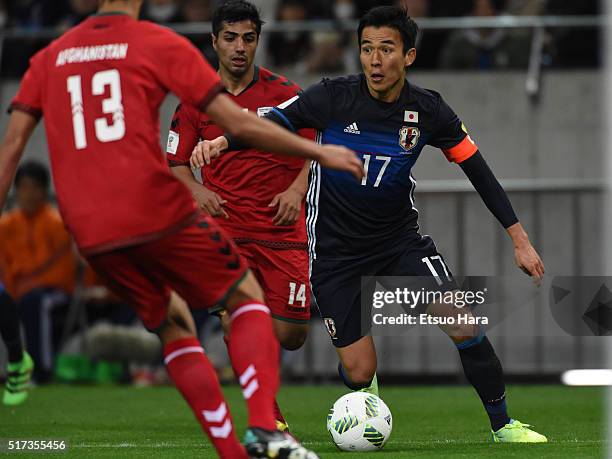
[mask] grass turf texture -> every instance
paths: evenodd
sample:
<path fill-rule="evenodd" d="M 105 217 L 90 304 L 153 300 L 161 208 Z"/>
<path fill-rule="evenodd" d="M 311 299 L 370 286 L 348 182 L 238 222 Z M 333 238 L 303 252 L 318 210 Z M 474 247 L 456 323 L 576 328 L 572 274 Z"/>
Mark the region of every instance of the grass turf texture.
<path fill-rule="evenodd" d="M 471 387 L 381 387 L 381 394 L 393 413 L 394 428 L 390 439 L 383 451 L 372 453 L 346 453 L 338 451 L 331 442 L 325 424 L 328 409 L 336 399 L 347 392 L 342 386 L 286 386 L 279 395 L 279 402 L 295 434 L 324 458 L 438 458 L 442 457 L 467 458 L 603 458 L 605 453 L 604 432 L 604 390 L 591 388 L 570 388 L 559 386 L 515 386 L 508 388 L 510 415 L 535 426 L 536 430 L 548 436 L 550 443 L 538 445 L 493 444 L 490 439 L 488 420 L 480 403 Z M 108 386 L 87 387 L 69 386 L 48 386 L 34 389 L 23 406 L 12 408 L 0 405 L 0 440 L 27 439 L 63 439 L 69 442 L 69 452 L 60 455 L 82 458 L 95 457 L 216 457 L 187 406 L 174 389 L 165 387 L 140 389 Z M 238 387 L 224 387 L 241 437 L 244 429 L 245 407 Z M 25 453 L 16 453 L 9 456 L 26 457 Z"/>

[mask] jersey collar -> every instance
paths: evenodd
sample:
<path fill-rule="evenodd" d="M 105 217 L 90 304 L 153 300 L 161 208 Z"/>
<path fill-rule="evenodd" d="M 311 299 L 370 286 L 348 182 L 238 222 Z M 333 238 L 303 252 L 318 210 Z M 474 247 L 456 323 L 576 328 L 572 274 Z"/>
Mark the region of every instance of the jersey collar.
<path fill-rule="evenodd" d="M 406 79 L 403 87 L 399 97 L 396 101 L 392 102 L 386 102 L 379 100 L 372 96 L 368 88 L 366 78 L 362 72 L 360 75 L 361 81 L 361 85 L 363 90 L 372 101 L 381 107 L 392 108 L 399 104 L 401 105 L 413 102 L 417 99 L 414 98 L 414 92 L 412 89 L 412 85 Z"/>
<path fill-rule="evenodd" d="M 130 15 L 123 12 L 118 12 L 114 12 L 96 13 L 91 15 L 85 20 L 94 24 L 115 23 L 119 23 L 127 21 L 134 20 Z"/>
<path fill-rule="evenodd" d="M 91 16 L 96 17 L 115 16 L 121 16 L 121 15 L 125 16 L 129 15 L 127 13 L 118 11 L 114 12 L 112 11 L 108 11 L 110 12 L 100 13 L 96 13 Z"/>
<path fill-rule="evenodd" d="M 239 93 L 234 96 L 235 97 L 242 95 L 244 93 L 256 84 L 259 80 L 259 75 L 260 71 L 259 66 L 255 65 L 254 68 L 254 73 L 252 81 Z M 224 87 L 223 91 L 229 94 L 230 94 Z"/>

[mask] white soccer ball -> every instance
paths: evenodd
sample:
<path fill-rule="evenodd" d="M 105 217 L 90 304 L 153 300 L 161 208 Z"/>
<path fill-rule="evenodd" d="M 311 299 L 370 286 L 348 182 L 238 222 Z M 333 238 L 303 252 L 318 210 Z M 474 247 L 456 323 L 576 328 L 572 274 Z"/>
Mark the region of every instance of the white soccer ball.
<path fill-rule="evenodd" d="M 386 404 L 378 396 L 362 392 L 353 392 L 343 396 L 336 401 L 330 410 L 327 419 L 327 428 L 334 442 L 339 449 L 346 451 L 373 451 L 382 449 L 389 438 L 392 430 L 392 415 Z"/>

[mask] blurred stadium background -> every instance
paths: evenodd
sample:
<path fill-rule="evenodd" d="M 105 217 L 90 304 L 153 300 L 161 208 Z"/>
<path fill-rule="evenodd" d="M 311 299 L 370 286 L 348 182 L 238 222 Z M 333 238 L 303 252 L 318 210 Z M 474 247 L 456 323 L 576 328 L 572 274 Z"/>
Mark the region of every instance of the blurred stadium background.
<path fill-rule="evenodd" d="M 462 118 L 492 168 L 504 184 L 519 215 L 543 257 L 550 275 L 602 275 L 604 268 L 603 244 L 604 166 L 603 46 L 600 38 L 603 21 L 597 1 L 533 0 L 402 0 L 422 28 L 418 45 L 419 55 L 409 78 L 420 86 L 440 91 Z M 265 22 L 256 63 L 288 76 L 304 87 L 323 77 L 359 71 L 355 32 L 357 19 L 368 7 L 385 3 L 366 0 L 257 0 Z M 423 232 L 431 235 L 457 275 L 520 275 L 514 266 L 510 242 L 457 167 L 448 164 L 440 152 L 427 148 L 416 167 L 417 198 Z M 505 328 L 490 333 L 510 380 L 558 382 L 560 373 L 571 368 L 604 368 L 603 341 L 597 337 L 545 336 L 554 323 L 542 294 L 540 307 L 533 307 L 532 322 L 511 325 L 533 330 L 517 339 Z M 97 0 L 0 0 L 0 106 L 7 107 L 27 66 L 28 58 L 53 38 L 97 9 Z M 449 341 L 440 333 L 420 333 L 410 337 L 378 339 L 381 377 L 404 383 L 427 381 L 462 382 L 460 363 Z M 143 17 L 170 26 L 191 39 L 214 64 L 209 19 L 215 0 L 147 0 Z M 312 382 L 335 381 L 337 361 L 324 328 L 315 311 L 309 338 L 303 349 L 285 356 L 284 370 L 288 380 Z M 54 356 L 64 357 L 86 352 L 87 341 L 71 335 L 85 333 L 97 315 L 82 285 L 83 276 L 75 274 L 76 286 L 56 324 Z M 205 346 L 223 374 L 225 349 L 220 339 L 210 339 L 214 323 L 203 320 Z M 48 163 L 43 127 L 39 126 L 24 158 Z M 176 100 L 168 98 L 161 118 L 162 145 Z M 59 373 L 60 379 L 70 379 L 70 373 Z M 0 125 L 4 128 L 8 116 L 1 116 Z M 157 380 L 149 374 L 142 382 Z"/>

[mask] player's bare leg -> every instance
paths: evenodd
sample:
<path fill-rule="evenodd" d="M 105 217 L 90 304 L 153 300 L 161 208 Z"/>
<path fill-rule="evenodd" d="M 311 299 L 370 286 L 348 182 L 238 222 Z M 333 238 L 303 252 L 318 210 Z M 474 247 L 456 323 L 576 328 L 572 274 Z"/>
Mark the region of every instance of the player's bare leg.
<path fill-rule="evenodd" d="M 195 323 L 187 305 L 177 294 L 172 293 L 169 302 L 166 323 L 157 331 L 164 347 L 164 359 L 169 375 L 189 405 L 221 457 L 230 459 L 247 457 L 246 451 L 237 439 L 231 418 L 214 369 L 208 360 L 196 336 Z"/>
<path fill-rule="evenodd" d="M 190 338 L 196 336 L 196 330 L 195 323 L 186 302 L 178 295 L 172 291 L 167 311 L 167 322 L 161 329 L 158 334 L 164 345 L 175 340 L 185 338 Z"/>
<path fill-rule="evenodd" d="M 233 368 L 236 372 L 248 407 L 248 429 L 245 435 L 246 450 L 252 457 L 293 457 L 303 459 L 314 459 L 318 457 L 315 453 L 307 450 L 294 440 L 276 429 L 276 420 L 273 407 L 279 384 L 279 343 L 275 336 L 269 309 L 264 303 L 264 293 L 250 270 L 228 297 L 225 304 L 230 320 L 228 349 Z"/>
<path fill-rule="evenodd" d="M 340 361 L 338 369 L 341 378 L 346 386 L 353 390 L 361 390 L 378 395 L 378 385 L 376 379 L 376 374 L 377 360 L 374 342 L 371 336 L 365 336 L 348 346 L 336 348 Z"/>
<path fill-rule="evenodd" d="M 451 339 L 458 349 L 465 375 L 477 392 L 490 419 L 494 442 L 547 442 L 546 437 L 528 428 L 528 426 L 510 418 L 507 413 L 505 387 L 502 366 L 491 344 L 481 328 L 469 319 L 474 315 L 466 308 L 458 308 L 451 304 L 439 304 L 435 303 L 428 306 L 427 313 L 433 316 L 456 318 L 451 325 L 444 324 L 439 326 Z M 461 322 L 456 319 L 460 316 L 466 316 L 466 320 Z"/>
<path fill-rule="evenodd" d="M 275 332 L 281 346 L 285 349 L 291 351 L 297 350 L 301 348 L 305 342 L 308 335 L 309 326 L 308 323 L 301 324 L 289 322 L 277 319 L 273 319 L 273 324 Z"/>
<path fill-rule="evenodd" d="M 451 304 L 437 303 L 432 303 L 426 308 L 426 313 L 432 316 L 439 317 L 451 317 L 455 319 L 451 325 L 446 323 L 452 321 L 442 321 L 444 323 L 439 325 L 440 329 L 456 344 L 461 343 L 478 336 L 481 328 L 477 325 L 468 323 L 458 323 L 457 319 L 459 315 L 464 316 L 469 319 L 474 316 L 468 308 L 458 308 Z"/>

